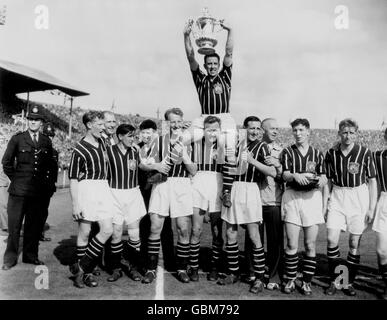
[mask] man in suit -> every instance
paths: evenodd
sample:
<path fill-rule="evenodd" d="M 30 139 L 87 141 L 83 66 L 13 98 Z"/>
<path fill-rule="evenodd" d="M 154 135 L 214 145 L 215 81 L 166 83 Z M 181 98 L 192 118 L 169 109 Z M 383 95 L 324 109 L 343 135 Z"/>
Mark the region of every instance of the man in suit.
<path fill-rule="evenodd" d="M 3 270 L 8 270 L 17 264 L 18 256 L 20 232 L 23 218 L 25 218 L 24 226 L 23 249 L 22 262 L 37 265 L 45 264 L 38 257 L 38 251 L 39 241 L 44 223 L 44 203 L 43 198 L 50 186 L 49 180 L 52 171 L 55 167 L 53 159 L 53 150 L 51 140 L 45 135 L 39 132 L 43 123 L 44 117 L 38 107 L 34 106 L 27 116 L 28 122 L 28 129 L 24 132 L 17 133 L 11 139 L 8 144 L 2 160 L 4 173 L 8 176 L 11 182 L 9 189 L 9 198 L 7 207 L 9 232 L 6 250 L 4 254 L 4 263 L 2 267 Z"/>

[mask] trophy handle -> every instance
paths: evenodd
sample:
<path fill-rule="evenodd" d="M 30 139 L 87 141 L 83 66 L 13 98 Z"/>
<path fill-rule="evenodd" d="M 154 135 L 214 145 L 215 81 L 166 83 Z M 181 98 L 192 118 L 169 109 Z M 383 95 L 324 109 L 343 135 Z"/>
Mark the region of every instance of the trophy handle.
<path fill-rule="evenodd" d="M 217 30 L 214 30 L 214 32 L 218 32 L 217 33 L 223 30 L 224 30 L 222 26 L 221 25 L 225 19 L 218 19 L 220 20 L 215 20 L 215 21 L 214 25 L 217 26 Z"/>
<path fill-rule="evenodd" d="M 196 22 L 196 20 L 195 19 L 191 17 L 189 20 L 189 22 L 191 29 L 191 34 L 195 40 L 197 38 L 199 34 L 197 28 L 197 26 L 195 26 Z"/>

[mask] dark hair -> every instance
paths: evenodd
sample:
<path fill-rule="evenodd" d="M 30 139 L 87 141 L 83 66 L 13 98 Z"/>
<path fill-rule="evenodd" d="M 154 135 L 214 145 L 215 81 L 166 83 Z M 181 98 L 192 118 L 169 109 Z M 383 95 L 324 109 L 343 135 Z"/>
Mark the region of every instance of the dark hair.
<path fill-rule="evenodd" d="M 299 125 L 303 125 L 304 126 L 308 129 L 310 129 L 310 124 L 308 120 L 303 118 L 299 118 L 295 119 L 295 120 L 291 122 L 291 127 L 293 128 Z"/>
<path fill-rule="evenodd" d="M 355 128 L 356 132 L 358 129 L 358 125 L 356 121 L 352 119 L 348 118 L 347 118 L 340 121 L 339 126 L 339 130 L 343 129 L 345 127 L 351 127 Z"/>
<path fill-rule="evenodd" d="M 122 124 L 117 127 L 116 132 L 117 138 L 119 134 L 120 135 L 126 135 L 128 133 L 134 132 L 136 130 L 135 127 L 129 124 Z"/>
<path fill-rule="evenodd" d="M 87 129 L 87 123 L 92 122 L 96 119 L 103 119 L 103 113 L 98 111 L 88 111 L 83 115 L 82 120 L 83 123 L 86 127 Z"/>
<path fill-rule="evenodd" d="M 212 115 L 208 116 L 204 119 L 203 126 L 207 125 L 205 124 L 209 124 L 218 123 L 220 127 L 221 123 L 221 119 L 215 116 L 210 116 Z"/>
<path fill-rule="evenodd" d="M 243 123 L 243 126 L 246 128 L 248 126 L 248 122 L 253 121 L 261 122 L 261 121 L 258 117 L 254 116 L 249 116 L 246 118 L 245 119 Z"/>
<path fill-rule="evenodd" d="M 384 132 L 385 137 L 387 138 L 387 127 Z"/>
<path fill-rule="evenodd" d="M 206 63 L 208 58 L 212 57 L 216 57 L 218 60 L 219 63 L 220 61 L 220 57 L 215 51 L 214 53 L 208 54 L 204 56 L 204 63 Z"/>
<path fill-rule="evenodd" d="M 179 108 L 174 107 L 176 108 L 171 108 L 166 111 L 164 115 L 165 120 L 169 120 L 168 118 L 170 113 L 183 117 L 183 111 Z"/>
<path fill-rule="evenodd" d="M 156 132 L 157 128 L 157 124 L 154 121 L 150 119 L 145 119 L 147 120 L 142 121 L 139 127 L 140 130 L 151 129 L 155 130 Z"/>

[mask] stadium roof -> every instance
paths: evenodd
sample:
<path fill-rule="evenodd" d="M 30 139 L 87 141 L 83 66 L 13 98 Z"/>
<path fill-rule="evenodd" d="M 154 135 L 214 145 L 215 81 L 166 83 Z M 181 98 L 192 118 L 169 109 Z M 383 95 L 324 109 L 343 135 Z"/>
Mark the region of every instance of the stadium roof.
<path fill-rule="evenodd" d="M 89 95 L 89 93 L 83 92 L 72 86 L 42 71 L 26 66 L 2 60 L 0 60 L 0 92 L 6 92 L 15 94 L 20 93 L 39 91 L 52 90 L 58 89 L 68 95 L 75 97 L 80 96 Z"/>

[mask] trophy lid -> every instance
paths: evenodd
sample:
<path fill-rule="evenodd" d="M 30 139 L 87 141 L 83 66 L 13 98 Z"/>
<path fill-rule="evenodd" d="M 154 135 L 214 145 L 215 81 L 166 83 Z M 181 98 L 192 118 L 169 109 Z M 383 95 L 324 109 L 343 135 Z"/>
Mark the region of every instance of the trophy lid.
<path fill-rule="evenodd" d="M 196 20 L 198 25 L 202 26 L 201 27 L 208 23 L 210 21 L 214 22 L 213 23 L 217 21 L 218 20 L 211 16 L 211 14 L 209 12 L 208 7 L 204 7 L 202 11 L 202 16 L 198 17 Z"/>

